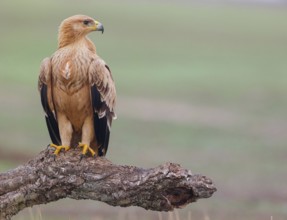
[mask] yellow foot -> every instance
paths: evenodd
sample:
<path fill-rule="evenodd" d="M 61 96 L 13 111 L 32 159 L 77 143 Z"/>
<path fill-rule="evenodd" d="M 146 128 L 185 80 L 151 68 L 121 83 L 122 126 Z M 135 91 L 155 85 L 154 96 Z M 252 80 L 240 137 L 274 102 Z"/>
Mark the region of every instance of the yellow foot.
<path fill-rule="evenodd" d="M 90 152 L 93 157 L 94 155 L 95 157 L 96 153 L 93 149 L 88 146 L 90 145 L 79 143 L 78 147 L 82 147 L 83 148 L 82 153 L 82 155 L 86 155 L 88 151 Z"/>
<path fill-rule="evenodd" d="M 68 146 L 59 146 L 54 144 L 50 144 L 50 148 L 51 147 L 55 148 L 54 154 L 57 156 L 60 152 L 63 148 L 66 152 L 67 151 L 71 148 Z"/>

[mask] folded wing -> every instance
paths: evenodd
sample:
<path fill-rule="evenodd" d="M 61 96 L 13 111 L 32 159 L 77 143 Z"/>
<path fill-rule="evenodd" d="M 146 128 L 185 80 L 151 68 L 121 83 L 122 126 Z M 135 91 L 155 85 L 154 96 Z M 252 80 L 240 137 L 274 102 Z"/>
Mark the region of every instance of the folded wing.
<path fill-rule="evenodd" d="M 116 118 L 115 110 L 116 98 L 116 91 L 115 86 L 111 72 L 109 68 L 103 60 L 97 57 L 92 62 L 89 68 L 89 77 L 91 89 L 92 104 L 94 112 L 94 121 L 95 135 L 97 140 L 97 144 L 100 146 L 99 151 L 99 156 L 105 155 L 107 151 L 109 142 L 110 131 L 112 122 L 112 120 Z"/>
<path fill-rule="evenodd" d="M 38 83 L 38 87 L 41 97 L 41 101 L 43 109 L 45 112 L 45 118 L 49 133 L 51 139 L 54 145 L 61 145 L 61 141 L 59 131 L 58 125 L 55 112 L 54 111 L 53 103 L 52 98 L 52 92 L 51 88 L 52 84 L 51 71 L 51 65 L 50 60 L 49 58 L 45 58 L 41 63 L 40 72 Z"/>

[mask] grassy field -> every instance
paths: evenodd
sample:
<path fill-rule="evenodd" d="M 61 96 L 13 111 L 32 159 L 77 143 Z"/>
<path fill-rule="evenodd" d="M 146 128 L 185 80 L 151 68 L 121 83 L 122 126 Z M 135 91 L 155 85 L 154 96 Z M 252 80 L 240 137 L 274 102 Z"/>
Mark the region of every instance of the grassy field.
<path fill-rule="evenodd" d="M 105 34 L 93 33 L 89 36 L 96 44 L 98 53 L 111 67 L 117 85 L 118 99 L 118 120 L 114 122 L 109 150 L 107 157 L 115 163 L 152 167 L 168 161 L 178 163 L 196 173 L 203 173 L 213 179 L 218 189 L 212 198 L 199 201 L 173 214 L 167 213 L 160 214 L 137 208 L 113 208 L 99 202 L 63 200 L 21 212 L 14 219 L 18 220 L 35 219 L 53 220 L 58 219 L 173 219 L 178 215 L 181 219 L 242 220 L 267 219 L 282 220 L 287 218 L 286 164 L 287 144 L 287 73 L 287 8 L 251 6 L 205 5 L 169 1 L 168 3 L 147 1 L 104 1 L 100 3 L 89 1 L 76 1 L 71 4 L 69 0 L 40 2 L 35 0 L 21 1 L 12 0 L 0 2 L 0 155 L 0 170 L 5 171 L 14 167 L 36 154 L 50 142 L 44 120 L 37 89 L 37 81 L 40 62 L 44 57 L 49 56 L 55 51 L 57 44 L 57 27 L 64 18 L 74 14 L 87 14 L 102 22 L 105 27 Z"/>

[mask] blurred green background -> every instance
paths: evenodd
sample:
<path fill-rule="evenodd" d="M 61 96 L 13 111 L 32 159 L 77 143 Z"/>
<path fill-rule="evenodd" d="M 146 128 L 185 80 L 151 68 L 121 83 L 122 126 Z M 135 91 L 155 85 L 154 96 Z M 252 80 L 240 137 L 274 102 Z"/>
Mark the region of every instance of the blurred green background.
<path fill-rule="evenodd" d="M 201 200 L 174 213 L 157 213 L 134 207 L 128 208 L 118 208 L 92 201 L 74 201 L 67 199 L 45 205 L 38 206 L 20 212 L 14 219 L 18 220 L 35 219 L 53 220 L 58 219 L 98 219 L 189 219 L 209 220 L 246 219 L 271 219 L 278 220 L 287 218 L 287 174 L 286 170 L 287 144 L 287 10 L 286 6 L 235 4 L 202 4 L 185 1 L 93 1 L 89 0 L 81 1 L 56 0 L 46 1 L 29 0 L 25 1 L 0 1 L 0 171 L 6 171 L 15 167 L 36 155 L 50 142 L 37 89 L 39 66 L 42 59 L 52 54 L 57 49 L 57 27 L 63 19 L 74 14 L 85 14 L 95 18 L 105 25 L 105 34 L 93 33 L 89 36 L 96 44 L 98 53 L 110 66 L 117 86 L 118 100 L 117 110 L 118 118 L 113 124 L 110 146 L 106 157 L 115 163 L 149 167 L 153 167 L 168 161 L 178 163 L 196 173 L 202 173 L 212 178 L 219 189 L 211 199 Z"/>

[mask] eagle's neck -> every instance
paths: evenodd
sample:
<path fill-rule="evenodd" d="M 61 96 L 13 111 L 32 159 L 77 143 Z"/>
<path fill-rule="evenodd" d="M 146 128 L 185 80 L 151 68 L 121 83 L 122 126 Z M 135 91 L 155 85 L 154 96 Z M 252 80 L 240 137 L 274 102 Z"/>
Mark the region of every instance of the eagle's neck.
<path fill-rule="evenodd" d="M 79 36 L 69 35 L 65 34 L 67 35 L 59 35 L 58 45 L 58 49 L 59 49 L 63 48 L 67 46 L 78 47 L 87 47 L 90 51 L 95 52 L 96 52 L 96 48 L 92 41 L 87 37 L 85 36 Z"/>
<path fill-rule="evenodd" d="M 62 48 L 74 43 L 84 37 L 85 36 L 80 36 L 71 30 L 69 30 L 69 27 L 65 26 L 63 28 L 62 26 L 59 32 L 58 39 L 58 49 Z"/>

